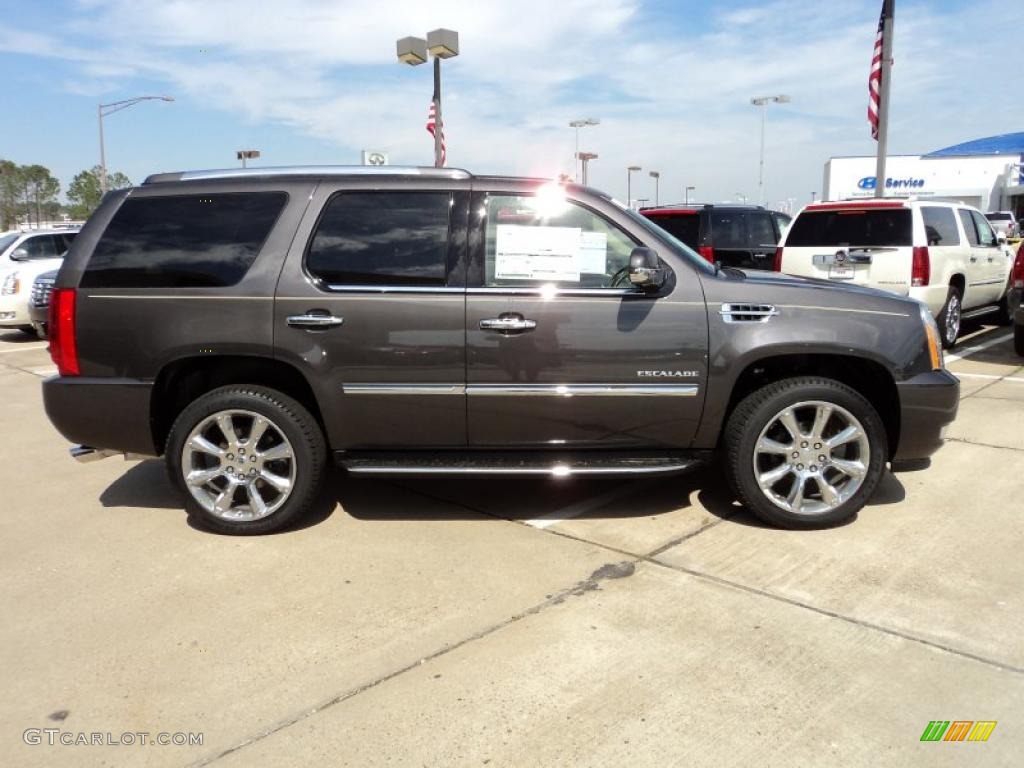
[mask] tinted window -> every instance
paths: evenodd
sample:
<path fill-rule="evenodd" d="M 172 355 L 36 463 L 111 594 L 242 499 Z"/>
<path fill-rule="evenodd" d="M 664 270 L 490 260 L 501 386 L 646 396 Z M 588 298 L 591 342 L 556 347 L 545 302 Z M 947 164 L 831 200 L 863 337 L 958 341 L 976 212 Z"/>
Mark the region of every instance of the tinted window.
<path fill-rule="evenodd" d="M 743 248 L 747 246 L 743 231 L 743 213 L 739 211 L 726 211 L 712 210 L 710 215 L 711 231 L 711 245 L 715 248 Z"/>
<path fill-rule="evenodd" d="M 657 214 L 646 217 L 690 247 L 696 249 L 699 245 L 699 228 L 700 216 L 696 213 L 690 214 Z"/>
<path fill-rule="evenodd" d="M 444 285 L 445 279 L 451 196 L 445 192 L 385 192 L 339 193 L 328 202 L 309 247 L 306 264 L 309 273 L 329 284 L 348 285 L 382 284 L 391 285 Z"/>
<path fill-rule="evenodd" d="M 970 211 L 971 215 L 974 220 L 977 229 L 979 244 L 984 247 L 996 245 L 996 238 L 995 234 L 987 220 L 977 211 Z"/>
<path fill-rule="evenodd" d="M 976 247 L 979 244 L 977 231 L 972 217 L 969 210 L 964 209 L 958 209 L 957 212 L 963 225 L 964 230 L 969 244 Z"/>
<path fill-rule="evenodd" d="M 0 252 L 4 251 L 18 239 L 20 235 L 19 233 L 13 233 L 0 237 Z"/>
<path fill-rule="evenodd" d="M 258 192 L 126 199 L 120 207 L 98 243 L 82 279 L 83 287 L 220 287 L 236 284 L 250 267 L 286 202 L 287 196 L 284 192 Z"/>
<path fill-rule="evenodd" d="M 806 211 L 798 215 L 788 231 L 786 245 L 799 247 L 814 246 L 912 246 L 912 227 L 911 210 L 902 208 L 875 210 L 861 209 Z"/>
<path fill-rule="evenodd" d="M 1007 212 L 991 212 L 984 215 L 990 221 L 1008 221 L 1012 220 L 1011 214 Z"/>
<path fill-rule="evenodd" d="M 69 233 L 64 233 L 57 236 L 59 246 L 62 252 L 67 250 L 76 236 L 78 232 L 67 232 Z"/>
<path fill-rule="evenodd" d="M 58 251 L 58 242 L 57 238 L 51 235 L 42 235 L 29 238 L 22 243 L 17 250 L 25 249 L 28 259 L 44 259 L 57 257 L 61 251 Z"/>
<path fill-rule="evenodd" d="M 921 208 L 928 246 L 954 246 L 960 244 L 960 238 L 953 210 L 945 207 L 925 206 Z"/>
<path fill-rule="evenodd" d="M 771 215 L 767 212 L 763 213 L 747 213 L 748 241 L 751 246 L 768 245 L 775 245 L 777 240 L 771 219 Z"/>
<path fill-rule="evenodd" d="M 630 236 L 599 215 L 563 198 L 491 195 L 486 203 L 485 286 L 536 286 L 541 283 L 556 283 L 588 288 L 630 287 L 625 271 L 631 251 L 637 244 Z"/>

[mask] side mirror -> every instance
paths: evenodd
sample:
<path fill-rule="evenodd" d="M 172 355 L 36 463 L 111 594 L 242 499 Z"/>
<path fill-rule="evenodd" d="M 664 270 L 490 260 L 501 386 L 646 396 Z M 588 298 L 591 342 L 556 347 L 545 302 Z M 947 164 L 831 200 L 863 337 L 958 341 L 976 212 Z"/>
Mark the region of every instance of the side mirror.
<path fill-rule="evenodd" d="M 655 290 L 661 287 L 665 280 L 665 272 L 661 265 L 660 259 L 655 251 L 647 247 L 640 246 L 633 249 L 630 255 L 628 271 L 630 282 L 637 287 Z"/>
<path fill-rule="evenodd" d="M 19 247 L 13 251 L 10 255 L 10 259 L 14 261 L 24 261 L 28 260 L 29 256 L 28 250 L 23 247 Z"/>
<path fill-rule="evenodd" d="M 1003 245 L 1007 243 L 1007 236 L 1005 232 L 1001 231 L 996 233 L 996 240 L 998 244 Z"/>

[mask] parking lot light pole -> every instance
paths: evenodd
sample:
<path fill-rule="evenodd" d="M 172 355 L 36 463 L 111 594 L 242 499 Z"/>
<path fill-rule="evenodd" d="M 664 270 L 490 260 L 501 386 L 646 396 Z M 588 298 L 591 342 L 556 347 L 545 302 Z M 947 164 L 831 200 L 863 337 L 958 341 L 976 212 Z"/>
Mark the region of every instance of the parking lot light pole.
<path fill-rule="evenodd" d="M 236 159 L 241 160 L 241 168 L 247 168 L 246 161 L 249 159 L 256 159 L 260 158 L 261 154 L 259 150 L 240 150 L 236 152 Z"/>
<path fill-rule="evenodd" d="M 588 165 L 589 161 L 599 158 L 596 153 L 583 151 L 585 152 L 578 152 L 578 156 L 581 164 L 581 182 L 584 186 L 587 185 L 588 173 Z"/>
<path fill-rule="evenodd" d="M 788 103 L 792 100 L 788 95 L 782 94 L 773 96 L 755 97 L 751 99 L 751 104 L 761 108 L 761 125 L 760 148 L 759 173 L 759 201 L 761 205 L 765 205 L 764 183 L 764 156 L 767 107 L 768 103 L 777 103 L 781 104 Z"/>
<path fill-rule="evenodd" d="M 627 207 L 632 209 L 631 184 L 631 179 L 632 173 L 642 170 L 640 166 L 636 165 L 627 166 Z"/>
<path fill-rule="evenodd" d="M 441 59 L 452 58 L 459 55 L 459 40 L 457 31 L 445 29 L 437 29 L 427 33 L 427 38 L 408 37 L 398 40 L 396 46 L 398 60 L 415 67 L 426 62 L 430 53 L 434 56 L 433 66 L 434 142 L 435 167 L 444 167 L 443 128 L 441 101 Z"/>
<path fill-rule="evenodd" d="M 659 191 L 660 171 L 650 171 L 649 176 L 653 178 L 655 182 L 655 206 L 659 206 Z"/>
<path fill-rule="evenodd" d="M 173 102 L 175 98 L 168 96 L 142 96 L 105 104 L 99 104 L 97 109 L 99 129 L 100 161 L 100 185 L 101 193 L 105 194 L 107 190 L 107 173 L 105 157 L 105 146 L 103 118 L 109 115 L 132 106 L 143 101 L 154 100 Z"/>
<path fill-rule="evenodd" d="M 684 204 L 689 204 L 689 194 L 691 191 L 695 191 L 695 186 L 686 186 L 684 189 Z"/>
<path fill-rule="evenodd" d="M 574 175 L 576 170 L 583 162 L 580 156 L 579 145 L 579 129 L 583 127 L 600 125 L 600 120 L 593 118 L 585 118 L 569 121 L 569 127 L 575 128 Z M 581 174 L 580 179 L 583 179 L 581 167 Z"/>

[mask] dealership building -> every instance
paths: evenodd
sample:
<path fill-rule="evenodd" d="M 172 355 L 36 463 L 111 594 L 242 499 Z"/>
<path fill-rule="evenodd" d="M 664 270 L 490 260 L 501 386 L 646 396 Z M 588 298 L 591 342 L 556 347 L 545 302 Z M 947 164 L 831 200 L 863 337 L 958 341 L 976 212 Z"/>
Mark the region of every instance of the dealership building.
<path fill-rule="evenodd" d="M 959 201 L 985 211 L 1012 210 L 1020 220 L 1024 214 L 1024 133 L 1014 133 L 974 140 L 921 155 L 888 156 L 886 164 L 885 195 L 908 196 L 947 201 Z M 823 198 L 829 200 L 874 197 L 876 185 L 876 157 L 833 157 L 824 165 Z"/>

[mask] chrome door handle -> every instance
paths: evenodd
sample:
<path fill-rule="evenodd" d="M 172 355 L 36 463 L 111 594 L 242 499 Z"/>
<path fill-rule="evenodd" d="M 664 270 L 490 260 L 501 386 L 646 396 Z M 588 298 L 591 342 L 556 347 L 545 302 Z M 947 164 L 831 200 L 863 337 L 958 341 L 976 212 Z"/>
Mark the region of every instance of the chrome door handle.
<path fill-rule="evenodd" d="M 536 322 L 517 315 L 507 315 L 496 318 L 482 319 L 479 323 L 479 327 L 483 330 L 490 330 L 502 332 L 509 332 L 528 331 L 536 328 Z"/>
<path fill-rule="evenodd" d="M 344 319 L 340 317 L 324 314 L 304 314 L 288 316 L 286 321 L 289 326 L 316 329 L 324 329 L 343 325 Z"/>

